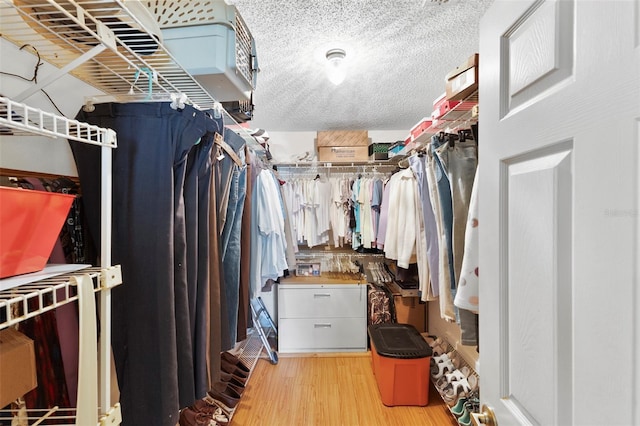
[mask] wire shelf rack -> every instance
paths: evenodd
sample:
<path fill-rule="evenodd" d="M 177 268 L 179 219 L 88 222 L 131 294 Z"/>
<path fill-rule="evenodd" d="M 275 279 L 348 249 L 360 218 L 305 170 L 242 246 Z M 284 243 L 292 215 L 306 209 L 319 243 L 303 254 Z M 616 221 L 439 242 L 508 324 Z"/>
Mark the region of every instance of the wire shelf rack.
<path fill-rule="evenodd" d="M 215 100 L 174 58 L 163 46 L 158 36 L 146 28 L 128 8 L 127 2 L 120 0 L 94 0 L 88 1 L 60 0 L 56 1 L 36 0 L 3 0 L 0 9 L 0 25 L 3 37 L 21 47 L 27 45 L 36 50 L 42 59 L 109 94 L 127 94 L 131 92 L 141 94 L 163 92 L 168 94 L 185 93 L 193 104 L 212 109 Z"/>
<path fill-rule="evenodd" d="M 20 136 L 36 134 L 53 138 L 64 138 L 95 145 L 117 148 L 116 134 L 113 130 L 100 127 L 46 112 L 12 100 L 5 97 L 0 97 L 0 135 L 7 136 Z"/>

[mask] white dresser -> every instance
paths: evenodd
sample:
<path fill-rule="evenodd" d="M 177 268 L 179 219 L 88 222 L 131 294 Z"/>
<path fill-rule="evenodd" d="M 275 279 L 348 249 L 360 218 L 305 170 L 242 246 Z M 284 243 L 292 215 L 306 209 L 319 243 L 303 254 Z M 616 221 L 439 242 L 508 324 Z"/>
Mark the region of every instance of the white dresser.
<path fill-rule="evenodd" d="M 321 352 L 354 352 L 367 350 L 367 284 L 354 281 L 335 280 L 318 277 L 295 277 L 281 280 L 278 286 L 278 350 L 282 353 Z"/>

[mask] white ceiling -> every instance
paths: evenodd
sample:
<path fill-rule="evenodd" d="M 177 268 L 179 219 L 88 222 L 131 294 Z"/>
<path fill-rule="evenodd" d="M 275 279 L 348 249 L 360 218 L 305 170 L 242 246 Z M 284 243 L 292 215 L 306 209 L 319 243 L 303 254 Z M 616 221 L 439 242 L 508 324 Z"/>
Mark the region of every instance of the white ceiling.
<path fill-rule="evenodd" d="M 256 41 L 259 71 L 254 97 L 255 111 L 250 126 L 275 131 L 307 131 L 343 129 L 390 130 L 408 130 L 422 118 L 431 114 L 433 100 L 443 93 L 445 75 L 478 50 L 479 20 L 493 0 L 450 0 L 442 4 L 428 0 L 232 0 Z M 326 77 L 324 63 L 326 50 L 340 46 L 346 50 L 348 63 L 347 77 L 341 85 L 335 87 Z"/>

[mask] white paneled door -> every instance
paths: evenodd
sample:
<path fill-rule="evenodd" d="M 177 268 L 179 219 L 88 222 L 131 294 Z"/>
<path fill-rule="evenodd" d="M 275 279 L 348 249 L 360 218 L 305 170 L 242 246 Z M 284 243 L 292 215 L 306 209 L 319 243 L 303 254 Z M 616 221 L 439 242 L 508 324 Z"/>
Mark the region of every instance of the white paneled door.
<path fill-rule="evenodd" d="M 640 199 L 640 0 L 511 0 L 496 0 L 481 22 L 480 45 L 480 82 L 481 116 L 479 141 L 480 181 L 480 354 L 481 402 L 494 409 L 499 426 L 518 424 L 561 425 L 640 425 L 640 298 L 639 293 Z"/>

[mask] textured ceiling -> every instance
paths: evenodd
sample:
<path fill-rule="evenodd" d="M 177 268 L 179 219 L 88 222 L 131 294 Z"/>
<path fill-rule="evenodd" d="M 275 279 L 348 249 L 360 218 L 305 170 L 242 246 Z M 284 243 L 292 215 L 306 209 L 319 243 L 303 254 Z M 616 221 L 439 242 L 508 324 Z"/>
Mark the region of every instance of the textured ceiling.
<path fill-rule="evenodd" d="M 309 131 L 339 129 L 408 130 L 423 117 L 431 113 L 433 100 L 443 93 L 445 75 L 478 50 L 479 20 L 493 0 L 451 0 L 442 4 L 426 0 L 227 0 L 237 7 L 256 41 L 260 71 L 254 96 L 255 110 L 251 126 L 274 131 Z M 347 77 L 341 85 L 335 86 L 327 79 L 324 66 L 326 51 L 337 46 L 347 51 Z"/>

